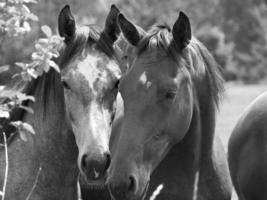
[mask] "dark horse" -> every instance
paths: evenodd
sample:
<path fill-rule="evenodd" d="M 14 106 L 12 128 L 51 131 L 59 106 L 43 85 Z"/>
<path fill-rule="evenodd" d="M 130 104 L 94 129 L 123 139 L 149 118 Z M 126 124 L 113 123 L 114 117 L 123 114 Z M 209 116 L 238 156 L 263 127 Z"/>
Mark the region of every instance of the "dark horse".
<path fill-rule="evenodd" d="M 267 200 L 267 91 L 253 101 L 246 109 L 239 120 L 233 131 L 231 136 L 229 140 L 228 149 L 228 158 L 230 171 L 232 180 L 238 196 L 240 200 Z"/>
<path fill-rule="evenodd" d="M 206 48 L 196 39 L 192 38 L 189 18 L 181 12 L 172 29 L 166 26 L 158 26 L 146 33 L 125 18 L 121 13 L 118 17 L 118 23 L 124 36 L 135 49 L 130 56 L 135 58 L 130 62 L 130 70 L 121 79 L 119 88 L 124 104 L 124 116 L 114 129 L 117 135 L 113 140 L 112 160 L 107 181 L 109 190 L 115 200 L 128 200 L 148 199 L 157 186 L 162 184 L 163 188 L 157 198 L 167 200 L 176 199 L 189 200 L 195 199 L 202 200 L 230 200 L 232 187 L 225 153 L 220 140 L 214 133 L 216 109 L 219 103 L 221 93 L 223 89 L 223 82 L 217 64 Z"/>
<path fill-rule="evenodd" d="M 57 61 L 61 70 L 61 74 L 52 69 L 37 79 L 27 83 L 21 82 L 17 84 L 25 94 L 35 96 L 35 102 L 23 102 L 34 109 L 34 115 L 20 110 L 15 110 L 11 116 L 11 121 L 21 120 L 30 124 L 34 127 L 36 135 L 28 135 L 27 142 L 22 141 L 17 134 L 10 135 L 15 131 L 6 121 L 2 131 L 9 135 L 8 154 L 9 158 L 9 166 L 5 199 L 16 200 L 32 199 L 37 200 L 70 200 L 77 199 L 77 183 L 78 173 L 87 187 L 102 187 L 105 180 L 106 171 L 110 163 L 109 140 L 114 113 L 117 93 L 118 80 L 120 76 L 120 69 L 117 60 L 118 56 L 113 46 L 114 42 L 117 38 L 120 31 L 115 27 L 118 11 L 113 5 L 107 18 L 104 30 L 100 32 L 93 26 L 77 26 L 68 6 L 65 6 L 59 14 L 59 33 L 65 40 L 65 44 Z M 5 154 L 1 148 L 0 161 L 0 186 L 2 189 L 5 171 Z"/>

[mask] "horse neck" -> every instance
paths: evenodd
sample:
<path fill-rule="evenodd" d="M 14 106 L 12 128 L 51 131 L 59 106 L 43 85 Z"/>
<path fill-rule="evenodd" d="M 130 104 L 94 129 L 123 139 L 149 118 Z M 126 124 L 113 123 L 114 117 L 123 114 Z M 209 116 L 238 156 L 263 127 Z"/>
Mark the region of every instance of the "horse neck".
<path fill-rule="evenodd" d="M 31 105 L 33 105 L 34 115 L 30 116 L 30 120 L 33 126 L 36 131 L 35 140 L 37 146 L 38 144 L 40 149 L 45 148 L 47 153 L 47 147 L 53 148 L 58 148 L 62 150 L 67 150 L 61 153 L 68 154 L 68 153 L 72 154 L 74 153 L 69 151 L 76 146 L 74 136 L 68 127 L 65 118 L 65 109 L 64 96 L 63 89 L 60 83 L 60 75 L 56 72 L 54 70 L 50 70 L 47 74 L 45 74 L 37 80 L 37 84 L 34 92 L 35 102 Z"/>
<path fill-rule="evenodd" d="M 31 83 L 32 90 L 26 94 L 35 96 L 35 102 L 28 105 L 33 108 L 35 114 L 25 113 L 22 120 L 32 125 L 35 131 L 35 135 L 27 134 L 27 141 L 21 141 L 19 137 L 14 137 L 8 147 L 8 152 L 10 156 L 9 163 L 10 164 L 8 181 L 12 189 L 7 192 L 8 199 L 25 199 L 34 184 L 35 178 L 38 183 L 32 194 L 32 199 L 74 199 L 76 197 L 76 188 L 78 172 L 76 161 L 78 153 L 73 133 L 66 127 L 63 89 L 60 83 L 60 75 L 52 69 L 49 72 Z M 0 155 L 0 166 L 5 163 L 4 157 Z M 19 162 L 20 167 L 17 167 Z"/>
<path fill-rule="evenodd" d="M 210 92 L 209 83 L 205 83 L 203 84 L 197 88 L 198 93 L 199 111 L 200 129 L 199 133 L 196 133 L 201 135 L 201 153 L 203 157 L 210 155 L 212 152 L 212 147 L 214 138 L 215 130 L 216 109 L 216 106 L 214 100 L 212 99 L 212 95 Z"/>

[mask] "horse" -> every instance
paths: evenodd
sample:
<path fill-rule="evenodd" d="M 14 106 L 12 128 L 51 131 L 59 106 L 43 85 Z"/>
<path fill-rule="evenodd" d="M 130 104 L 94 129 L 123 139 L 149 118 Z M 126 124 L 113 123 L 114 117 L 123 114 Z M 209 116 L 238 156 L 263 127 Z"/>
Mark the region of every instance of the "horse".
<path fill-rule="evenodd" d="M 150 195 L 156 196 L 155 189 L 158 194 L 157 199 L 210 200 L 230 200 L 232 187 L 226 155 L 219 137 L 215 133 L 215 117 L 224 89 L 223 81 L 217 63 L 204 45 L 191 35 L 191 27 L 189 18 L 181 11 L 172 29 L 166 25 L 159 25 L 154 27 L 147 32 L 138 28 L 122 14 L 118 14 L 118 23 L 123 34 L 130 46 L 135 49 L 130 56 L 135 58 L 131 60 L 128 72 L 122 76 L 119 85 L 119 89 L 124 105 L 124 109 L 121 120 L 113 123 L 111 152 L 112 160 L 108 172 L 107 184 L 112 198 L 118 200 L 132 200 L 149 199 Z"/>
<path fill-rule="evenodd" d="M 118 62 L 118 54 L 113 45 L 121 31 L 116 25 L 118 10 L 115 6 L 112 6 L 103 31 L 99 31 L 94 25 L 82 26 L 77 25 L 68 5 L 61 10 L 58 19 L 58 28 L 60 36 L 64 38 L 64 46 L 60 51 L 60 55 L 56 62 L 60 68 L 60 73 L 53 69 L 28 83 L 19 80 L 12 89 L 16 89 L 34 97 L 36 102 L 25 101 L 22 105 L 30 107 L 34 110 L 34 114 L 29 113 L 24 110 L 16 109 L 11 113 L 10 121 L 22 120 L 32 125 L 35 131 L 35 135 L 27 135 L 27 142 L 22 141 L 12 126 L 5 122 L 1 131 L 6 133 L 8 137 L 8 148 L 9 164 L 5 198 L 11 200 L 15 199 L 56 200 L 62 199 L 71 200 L 78 198 L 77 183 L 78 175 L 86 187 L 94 189 L 102 188 L 105 181 L 106 171 L 110 163 L 110 154 L 108 145 L 115 108 L 118 85 L 118 81 L 120 77 L 120 68 Z M 3 149 L 0 150 L 0 185 L 2 189 L 5 172 L 6 160 Z"/>
<path fill-rule="evenodd" d="M 267 199 L 267 173 L 266 175 L 267 165 L 266 159 L 267 153 L 267 138 L 266 134 L 267 126 L 267 92 L 265 92 L 258 97 L 247 107 L 234 128 L 230 137 L 228 145 L 228 159 L 231 177 L 234 186 L 238 196 L 240 200 L 260 200 Z"/>

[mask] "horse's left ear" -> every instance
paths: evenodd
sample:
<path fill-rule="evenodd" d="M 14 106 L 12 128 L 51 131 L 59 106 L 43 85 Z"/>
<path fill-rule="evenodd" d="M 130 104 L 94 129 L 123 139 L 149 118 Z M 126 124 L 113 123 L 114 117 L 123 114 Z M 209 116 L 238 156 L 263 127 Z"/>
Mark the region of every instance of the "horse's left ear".
<path fill-rule="evenodd" d="M 140 27 L 136 26 L 130 21 L 126 18 L 125 17 L 121 12 L 118 16 L 118 23 L 121 30 L 123 34 L 127 41 L 133 45 L 133 46 L 137 46 L 138 44 L 145 35 L 147 33 Z"/>
<path fill-rule="evenodd" d="M 69 5 L 66 5 L 61 11 L 58 18 L 58 29 L 60 36 L 65 38 L 65 42 L 67 42 L 72 38 L 73 38 L 75 34 L 76 28 L 75 20 L 71 12 L 70 7 Z"/>
<path fill-rule="evenodd" d="M 189 44 L 192 37 L 191 32 L 191 27 L 189 19 L 183 12 L 180 12 L 179 16 L 173 27 L 173 28 L 172 32 L 174 41 L 178 48 L 181 50 L 183 49 Z"/>
<path fill-rule="evenodd" d="M 116 41 L 120 34 L 120 30 L 119 26 L 117 22 L 117 18 L 120 12 L 118 8 L 113 4 L 114 5 L 111 5 L 110 11 L 106 19 L 104 31 L 103 32 L 111 39 L 112 43 Z"/>

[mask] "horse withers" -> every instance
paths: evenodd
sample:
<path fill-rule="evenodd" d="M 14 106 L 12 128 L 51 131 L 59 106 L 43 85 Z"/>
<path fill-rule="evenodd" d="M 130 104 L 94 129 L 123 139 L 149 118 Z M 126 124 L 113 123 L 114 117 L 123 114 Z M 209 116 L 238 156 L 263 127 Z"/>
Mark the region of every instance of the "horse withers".
<path fill-rule="evenodd" d="M 29 199 L 42 200 L 77 199 L 77 178 L 79 173 L 81 178 L 87 187 L 102 188 L 105 181 L 106 171 L 110 163 L 109 140 L 114 113 L 120 69 L 117 60 L 117 51 L 112 47 L 119 34 L 119 29 L 115 27 L 118 10 L 113 6 L 107 18 L 104 30 L 100 32 L 93 26 L 77 26 L 70 10 L 69 6 L 65 6 L 59 14 L 59 33 L 64 38 L 65 44 L 57 61 L 61 70 L 60 74 L 52 69 L 47 73 L 29 83 L 17 83 L 25 94 L 35 96 L 35 103 L 27 102 L 23 104 L 33 108 L 35 114 L 30 114 L 20 110 L 15 110 L 11 116 L 11 121 L 22 120 L 32 125 L 37 134 L 28 136 L 27 142 L 22 141 L 17 134 L 11 136 L 8 145 L 9 165 L 5 198 L 11 200 L 15 199 L 20 200 Z M 0 162 L 0 186 L 2 189 L 6 163 L 4 151 L 1 149 Z M 2 130 L 8 134 L 13 133 L 14 129 L 6 124 Z"/>
<path fill-rule="evenodd" d="M 228 147 L 228 158 L 230 171 L 232 180 L 238 196 L 240 200 L 262 200 L 267 199 L 267 129 L 267 91 L 254 100 L 245 110 L 241 116 L 232 133 L 229 140 Z"/>
<path fill-rule="evenodd" d="M 198 40 L 191 36 L 191 30 L 189 18 L 181 11 L 179 17 L 171 30 L 168 26 L 157 26 L 146 32 L 138 28 L 121 14 L 118 17 L 118 23 L 124 36 L 133 48 L 129 70 L 121 79 L 119 88 L 124 104 L 124 115 L 117 127 L 114 127 L 115 133 L 112 137 L 112 159 L 107 182 L 112 197 L 117 200 L 130 200 L 148 199 L 153 192 L 161 184 L 163 188 L 156 199 L 211 200 L 230 200 L 232 187 L 225 153 L 220 140 L 214 133 L 216 108 L 219 104 L 220 96 L 223 90 L 223 82 L 217 64 L 209 52 Z"/>

